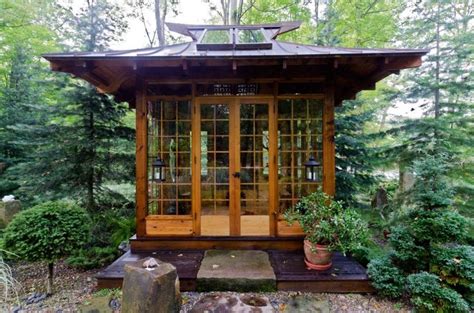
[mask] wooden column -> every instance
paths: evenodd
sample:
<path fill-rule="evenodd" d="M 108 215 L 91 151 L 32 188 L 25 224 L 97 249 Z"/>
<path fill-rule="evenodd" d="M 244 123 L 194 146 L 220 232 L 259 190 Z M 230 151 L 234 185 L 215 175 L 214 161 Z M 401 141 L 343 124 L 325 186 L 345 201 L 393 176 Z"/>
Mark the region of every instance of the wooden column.
<path fill-rule="evenodd" d="M 335 144 L 334 137 L 335 133 L 334 114 L 334 95 L 335 91 L 334 80 L 330 77 L 326 86 L 323 113 L 323 160 L 322 164 L 323 168 L 323 191 L 331 196 L 335 196 Z"/>
<path fill-rule="evenodd" d="M 193 231 L 195 236 L 200 236 L 201 232 L 201 131 L 200 104 L 196 97 L 196 84 L 193 82 L 192 99 L 192 200 L 193 222 Z"/>
<path fill-rule="evenodd" d="M 146 229 L 145 218 L 147 214 L 148 183 L 147 180 L 147 115 L 146 92 L 146 84 L 142 79 L 137 77 L 136 90 L 136 233 L 137 237 L 144 237 L 146 234 Z"/>
<path fill-rule="evenodd" d="M 278 131 L 277 110 L 278 106 L 277 91 L 277 83 L 274 83 L 274 97 L 269 103 L 269 167 L 269 195 L 270 201 L 269 205 L 270 225 L 270 236 L 277 236 L 278 208 L 279 199 L 278 192 Z"/>
<path fill-rule="evenodd" d="M 229 132 L 229 166 L 230 172 L 229 172 L 230 210 L 230 236 L 236 236 L 240 235 L 241 229 L 240 202 L 240 177 L 235 177 L 233 173 L 240 172 L 240 105 L 238 99 L 234 98 L 229 103 L 230 107 Z"/>

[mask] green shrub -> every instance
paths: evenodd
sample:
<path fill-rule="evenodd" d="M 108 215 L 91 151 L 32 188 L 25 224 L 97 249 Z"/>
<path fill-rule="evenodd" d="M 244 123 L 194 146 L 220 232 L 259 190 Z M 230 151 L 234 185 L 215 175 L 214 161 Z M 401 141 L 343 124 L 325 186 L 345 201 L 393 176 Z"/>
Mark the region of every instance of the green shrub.
<path fill-rule="evenodd" d="M 36 206 L 30 209 L 18 213 L 5 230 L 4 237 L 4 245 L 7 250 L 17 255 L 18 258 L 30 261 L 44 261 L 48 263 L 48 293 L 52 293 L 54 262 L 63 257 L 71 254 L 85 243 L 89 237 L 90 225 L 90 221 L 86 212 L 82 209 L 69 203 L 63 202 L 48 202 Z"/>
<path fill-rule="evenodd" d="M 345 254 L 348 252 L 358 249 L 368 242 L 368 226 L 362 219 L 360 214 L 354 210 L 343 208 L 341 202 L 335 201 L 328 195 L 319 188 L 318 191 L 300 199 L 298 203 L 293 208 L 289 209 L 285 212 L 285 218 L 289 224 L 298 221 L 306 235 L 306 239 L 315 244 L 327 245 L 329 250 L 337 250 Z"/>
<path fill-rule="evenodd" d="M 435 210 L 417 210 L 410 213 L 409 216 L 412 220 L 410 227 L 412 230 L 413 235 L 417 240 L 424 241 L 429 241 L 435 243 L 441 243 L 459 241 L 464 241 L 468 233 L 469 220 L 454 210 L 446 209 L 441 210 L 437 209 Z M 433 234 L 437 234 L 434 237 Z"/>
<path fill-rule="evenodd" d="M 117 248 L 111 247 L 95 247 L 88 249 L 82 249 L 77 251 L 67 259 L 67 263 L 72 266 L 83 269 L 90 269 L 99 268 L 104 266 L 114 261 L 118 254 Z"/>
<path fill-rule="evenodd" d="M 437 247 L 432 250 L 432 257 L 430 271 L 438 276 L 447 284 L 451 286 L 462 294 L 471 294 L 474 290 L 474 247 L 460 245 L 458 246 L 443 246 Z"/>
<path fill-rule="evenodd" d="M 406 279 L 404 274 L 399 268 L 392 264 L 391 258 L 388 256 L 384 256 L 384 257 L 372 260 L 368 265 L 367 272 L 369 276 L 372 281 L 372 285 L 378 290 L 381 295 L 391 298 L 398 298 L 404 294 L 404 290 Z"/>
<path fill-rule="evenodd" d="M 411 294 L 411 302 L 419 312 L 469 312 L 469 306 L 459 293 L 458 293 L 452 289 L 442 286 L 440 282 L 440 278 L 436 275 L 425 272 L 419 272 L 421 273 L 413 274 L 408 276 L 408 289 Z"/>
<path fill-rule="evenodd" d="M 403 226 L 399 226 L 391 229 L 389 241 L 393 250 L 392 254 L 397 263 L 402 265 L 403 269 L 414 269 L 423 270 L 427 268 L 428 264 L 428 258 L 427 260 L 428 253 L 425 247 L 421 246 L 420 245 L 413 236 L 408 227 Z"/>

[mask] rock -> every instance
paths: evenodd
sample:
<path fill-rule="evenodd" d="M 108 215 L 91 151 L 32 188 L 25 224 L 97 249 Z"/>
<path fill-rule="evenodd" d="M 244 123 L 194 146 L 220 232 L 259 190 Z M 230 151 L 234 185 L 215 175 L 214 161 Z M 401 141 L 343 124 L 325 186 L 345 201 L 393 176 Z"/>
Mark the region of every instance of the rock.
<path fill-rule="evenodd" d="M 5 201 L 0 201 L 0 221 L 4 223 L 3 224 L 7 225 L 13 219 L 14 215 L 18 213 L 20 211 L 21 207 L 21 202 L 18 200 L 12 200 L 14 201 L 10 201 L 4 202 Z"/>
<path fill-rule="evenodd" d="M 157 266 L 153 268 L 144 268 L 144 262 L 150 259 L 142 259 L 130 264 L 126 264 L 124 268 L 125 272 L 122 290 L 122 313 L 131 313 L 140 312 L 144 313 L 151 312 L 169 313 L 174 312 L 179 312 L 181 301 L 181 297 L 179 289 L 179 282 L 176 269 L 173 265 L 157 260 Z"/>
<path fill-rule="evenodd" d="M 319 313 L 329 313 L 330 311 L 329 306 L 329 302 L 326 300 L 322 300 L 316 297 L 299 295 L 298 296 L 292 297 L 288 303 L 284 311 L 290 313 L 304 313 L 308 312 Z"/>
<path fill-rule="evenodd" d="M 273 313 L 275 311 L 269 301 L 268 298 L 259 296 L 249 295 L 245 295 L 239 298 L 237 295 L 214 294 L 209 295 L 206 295 L 197 302 L 190 311 L 192 313 L 219 313 L 223 312 L 230 313 Z"/>
<path fill-rule="evenodd" d="M 388 204 L 388 197 L 387 192 L 383 187 L 379 187 L 377 190 L 375 195 L 371 203 L 372 208 L 382 209 L 386 207 Z"/>
<path fill-rule="evenodd" d="M 251 250 L 208 250 L 206 252 L 197 275 L 197 287 L 198 291 L 238 291 L 242 292 L 257 291 L 276 291 L 276 278 L 267 253 L 263 251 Z"/>

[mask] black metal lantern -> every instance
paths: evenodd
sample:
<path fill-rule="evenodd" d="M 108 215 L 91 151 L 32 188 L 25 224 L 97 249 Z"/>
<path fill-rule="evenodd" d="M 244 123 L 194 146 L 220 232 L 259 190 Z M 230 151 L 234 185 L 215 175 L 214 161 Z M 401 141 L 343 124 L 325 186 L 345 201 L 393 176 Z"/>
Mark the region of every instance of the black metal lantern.
<path fill-rule="evenodd" d="M 304 165 L 306 169 L 306 179 L 309 181 L 315 182 L 319 181 L 318 168 L 320 165 L 320 163 L 316 161 L 314 157 L 310 156 L 308 161 L 304 163 Z"/>
<path fill-rule="evenodd" d="M 152 164 L 152 180 L 157 182 L 161 182 L 165 180 L 165 175 L 164 170 L 165 164 L 163 160 L 159 158 L 157 158 Z"/>

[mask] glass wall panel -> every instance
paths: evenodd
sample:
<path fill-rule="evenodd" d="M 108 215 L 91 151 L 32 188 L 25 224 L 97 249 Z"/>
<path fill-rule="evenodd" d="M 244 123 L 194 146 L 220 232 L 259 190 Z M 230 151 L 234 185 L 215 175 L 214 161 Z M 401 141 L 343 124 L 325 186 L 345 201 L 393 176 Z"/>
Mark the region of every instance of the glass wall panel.
<path fill-rule="evenodd" d="M 191 105 L 190 101 L 168 101 L 160 100 L 158 101 L 149 101 L 147 114 L 148 124 L 148 214 L 155 215 L 191 215 Z M 158 158 L 162 159 L 166 165 L 163 169 L 164 175 L 164 181 L 156 181 L 152 179 L 152 163 Z"/>
<path fill-rule="evenodd" d="M 204 103 L 200 105 L 201 115 L 201 221 L 201 235 L 220 236 L 224 236 L 229 235 L 229 159 L 229 106 L 225 104 L 206 104 Z"/>
<path fill-rule="evenodd" d="M 286 100 L 280 100 L 278 104 L 278 174 L 279 206 L 279 213 L 283 213 L 287 209 L 294 205 L 303 196 L 307 195 L 316 190 L 320 182 L 311 182 L 306 180 L 304 163 L 308 161 L 309 157 L 314 157 L 317 162 L 322 163 L 322 115 L 323 101 L 314 99 L 290 99 Z M 318 170 L 321 178 L 321 166 Z"/>

